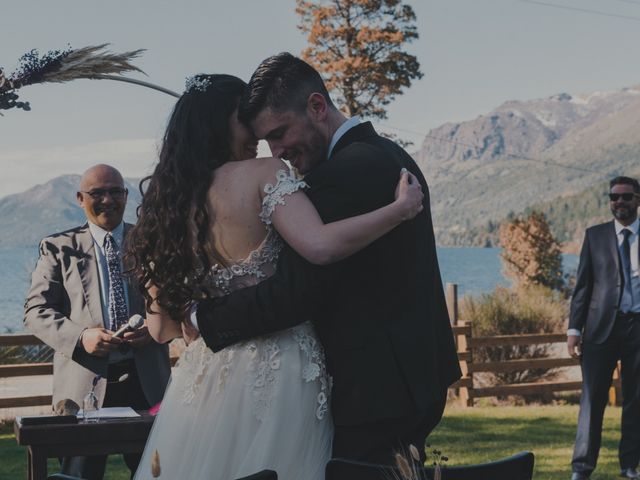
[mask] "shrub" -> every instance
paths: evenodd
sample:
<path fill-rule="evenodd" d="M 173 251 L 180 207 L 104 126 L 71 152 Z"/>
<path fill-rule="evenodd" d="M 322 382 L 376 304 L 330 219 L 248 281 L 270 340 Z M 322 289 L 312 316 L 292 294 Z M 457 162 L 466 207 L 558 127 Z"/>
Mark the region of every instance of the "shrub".
<path fill-rule="evenodd" d="M 511 289 L 498 286 L 493 293 L 480 295 L 479 297 L 464 297 L 461 303 L 461 319 L 471 323 L 473 336 L 487 336 L 542 333 L 557 333 L 564 327 L 567 304 L 561 293 L 539 285 L 529 285 Z M 551 344 L 542 344 L 538 345 L 527 345 L 484 347 L 474 349 L 474 361 L 485 362 L 501 362 L 519 359 L 532 359 L 549 357 L 551 352 Z M 557 372 L 548 368 L 489 374 L 488 379 L 492 384 L 506 384 L 531 382 L 554 377 Z"/>

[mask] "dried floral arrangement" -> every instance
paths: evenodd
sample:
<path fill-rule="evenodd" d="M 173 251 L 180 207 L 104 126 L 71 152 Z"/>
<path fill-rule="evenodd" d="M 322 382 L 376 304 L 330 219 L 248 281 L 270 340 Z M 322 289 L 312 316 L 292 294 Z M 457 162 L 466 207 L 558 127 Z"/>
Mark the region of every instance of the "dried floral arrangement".
<path fill-rule="evenodd" d="M 448 457 L 442 455 L 441 451 L 436 449 L 432 449 L 427 452 L 427 462 L 432 464 L 433 468 L 433 478 L 423 469 L 418 449 L 413 445 L 409 445 L 409 452 L 399 452 L 395 454 L 395 459 L 396 469 L 398 473 L 394 472 L 393 477 L 389 480 L 441 480 L 442 476 L 442 471 L 444 464 L 448 461 Z M 425 445 L 429 449 L 429 445 Z"/>
<path fill-rule="evenodd" d="M 130 62 L 145 51 L 141 49 L 120 53 L 114 53 L 105 49 L 110 44 L 104 44 L 76 49 L 52 50 L 41 55 L 34 49 L 20 57 L 17 69 L 7 77 L 0 67 L 0 111 L 15 108 L 26 110 L 30 110 L 30 103 L 20 100 L 17 91 L 26 86 L 47 83 L 62 83 L 78 79 L 105 79 L 122 81 L 152 88 L 179 98 L 179 94 L 150 83 L 121 76 L 129 72 L 145 73 Z"/>

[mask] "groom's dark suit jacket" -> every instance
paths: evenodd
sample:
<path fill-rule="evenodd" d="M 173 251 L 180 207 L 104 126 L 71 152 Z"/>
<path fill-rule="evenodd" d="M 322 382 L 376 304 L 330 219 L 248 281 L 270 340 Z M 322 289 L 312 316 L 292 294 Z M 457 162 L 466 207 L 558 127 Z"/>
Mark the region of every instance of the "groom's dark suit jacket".
<path fill-rule="evenodd" d="M 581 252 L 575 287 L 571 304 L 569 328 L 581 330 L 583 341 L 596 344 L 600 344 L 606 341 L 609 337 L 613 328 L 622 292 L 623 280 L 617 237 L 614 222 L 610 221 L 587 229 Z"/>
<path fill-rule="evenodd" d="M 340 262 L 322 267 L 311 265 L 286 245 L 280 256 L 276 274 L 256 286 L 237 291 L 227 296 L 200 302 L 197 313 L 199 329 L 207 345 L 215 351 L 242 340 L 283 329 L 311 319 L 315 324 L 325 349 L 328 367 L 334 381 L 332 393 L 332 414 L 336 425 L 356 425 L 381 419 L 401 417 L 428 409 L 430 404 L 442 398 L 443 390 L 461 377 L 441 281 L 430 211 L 428 187 L 417 165 L 405 151 L 392 142 L 378 135 L 368 121 L 351 129 L 337 142 L 330 158 L 313 169 L 304 179 L 310 187 L 306 192 L 326 223 L 368 212 L 392 202 L 401 167 L 405 167 L 419 179 L 425 196 L 423 212 L 411 221 L 407 221 L 363 250 Z"/>

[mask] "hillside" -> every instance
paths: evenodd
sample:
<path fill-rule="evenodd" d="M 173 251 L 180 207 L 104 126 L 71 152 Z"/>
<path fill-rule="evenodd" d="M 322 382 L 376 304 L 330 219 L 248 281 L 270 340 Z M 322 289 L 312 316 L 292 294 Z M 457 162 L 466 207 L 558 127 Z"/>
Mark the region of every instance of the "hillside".
<path fill-rule="evenodd" d="M 511 214 L 522 212 L 534 205 L 543 205 L 561 198 L 570 198 L 606 181 L 613 176 L 637 171 L 640 164 L 640 87 L 635 87 L 612 92 L 597 92 L 585 95 L 560 94 L 544 99 L 525 101 L 508 101 L 494 110 L 471 121 L 445 124 L 429 132 L 415 156 L 430 185 L 435 229 L 440 245 L 490 245 L 492 227 Z M 570 240 L 575 240 L 581 229 L 576 222 L 561 229 L 574 232 Z"/>
<path fill-rule="evenodd" d="M 578 193 L 531 205 L 522 211 L 518 212 L 512 212 L 500 221 L 488 221 L 485 225 L 474 227 L 454 238 L 454 242 L 458 245 L 489 246 L 498 246 L 498 231 L 500 223 L 516 215 L 526 215 L 535 210 L 544 213 L 550 224 L 554 236 L 561 242 L 566 253 L 578 253 L 587 227 L 611 220 L 612 216 L 610 212 L 608 199 L 606 195 L 609 190 L 608 181 L 601 182 Z M 640 169 L 630 174 L 636 178 L 640 177 Z"/>

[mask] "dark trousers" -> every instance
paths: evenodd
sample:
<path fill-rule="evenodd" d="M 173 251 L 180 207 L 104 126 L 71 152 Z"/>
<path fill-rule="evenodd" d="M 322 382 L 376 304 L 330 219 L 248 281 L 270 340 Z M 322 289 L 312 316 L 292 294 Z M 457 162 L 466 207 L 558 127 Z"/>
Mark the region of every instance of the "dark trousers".
<path fill-rule="evenodd" d="M 335 426 L 332 457 L 341 458 L 383 465 L 395 465 L 395 453 L 403 453 L 406 457 L 411 458 L 408 452 L 409 445 L 415 445 L 423 458 L 426 438 L 441 420 L 445 407 L 447 394 L 446 389 L 439 399 L 422 412 L 404 417 L 378 421 L 367 424 L 351 426 Z"/>
<path fill-rule="evenodd" d="M 621 427 L 621 438 L 619 446 L 619 459 L 621 468 L 635 468 L 640 460 L 640 316 L 618 316 L 610 336 L 603 344 L 596 344 L 583 343 L 581 363 L 583 382 L 576 440 L 572 462 L 573 471 L 589 474 L 595 469 L 601 443 L 603 416 L 608 398 L 608 391 L 611 385 L 612 374 L 618 360 L 621 360 L 622 369 L 621 374 L 623 403 Z"/>
<path fill-rule="evenodd" d="M 103 407 L 122 407 L 129 406 L 136 410 L 145 410 L 150 407 L 142 389 L 133 359 L 116 364 L 108 366 L 108 380 Z M 88 480 L 102 480 L 105 471 L 107 456 L 101 455 L 99 456 L 88 456 L 66 457 L 61 460 L 61 469 L 62 473 L 82 478 Z M 141 458 L 141 454 L 124 454 L 123 458 L 133 477 Z M 128 374 L 128 378 L 121 382 L 117 381 L 123 374 Z"/>

